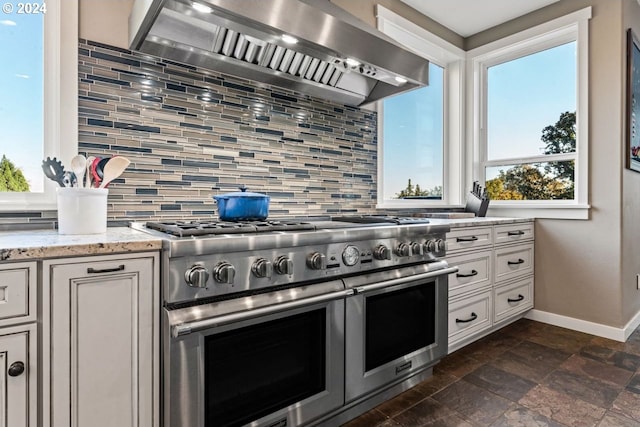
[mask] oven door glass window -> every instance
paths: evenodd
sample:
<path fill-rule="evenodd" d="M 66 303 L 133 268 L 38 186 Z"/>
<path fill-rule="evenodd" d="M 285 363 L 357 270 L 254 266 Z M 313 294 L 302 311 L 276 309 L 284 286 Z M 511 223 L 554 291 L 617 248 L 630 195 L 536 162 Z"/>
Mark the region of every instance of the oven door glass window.
<path fill-rule="evenodd" d="M 206 427 L 240 426 L 325 390 L 326 308 L 316 310 L 205 337 L 205 423 Z"/>
<path fill-rule="evenodd" d="M 431 345 L 435 342 L 435 320 L 436 287 L 434 282 L 429 282 L 421 285 L 375 295 L 366 298 L 365 370 L 369 371 L 413 352 Z"/>

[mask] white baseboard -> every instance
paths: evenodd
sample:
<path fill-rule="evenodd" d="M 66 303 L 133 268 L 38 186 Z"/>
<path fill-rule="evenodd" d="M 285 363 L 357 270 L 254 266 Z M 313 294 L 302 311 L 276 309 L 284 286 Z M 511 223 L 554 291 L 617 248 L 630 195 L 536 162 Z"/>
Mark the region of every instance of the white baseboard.
<path fill-rule="evenodd" d="M 625 342 L 627 339 L 640 324 L 640 311 L 626 324 L 624 328 L 618 328 L 583 320 L 548 312 L 532 309 L 525 316 L 525 318 L 573 330 L 598 336 L 621 342 Z"/>

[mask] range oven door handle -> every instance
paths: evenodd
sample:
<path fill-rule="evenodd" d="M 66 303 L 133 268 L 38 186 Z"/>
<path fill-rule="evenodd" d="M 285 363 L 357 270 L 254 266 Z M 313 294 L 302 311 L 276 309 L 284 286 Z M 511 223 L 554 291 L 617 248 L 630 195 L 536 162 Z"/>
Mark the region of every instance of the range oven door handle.
<path fill-rule="evenodd" d="M 294 309 L 320 303 L 327 302 L 344 298 L 354 293 L 353 288 L 341 291 L 328 293 L 328 294 L 314 296 L 298 300 L 271 305 L 250 310 L 237 312 L 209 318 L 194 321 L 171 325 L 171 336 L 175 338 L 214 327 L 230 324 L 261 316 L 272 314 L 286 310 Z"/>
<path fill-rule="evenodd" d="M 422 273 L 410 276 L 385 281 L 357 287 L 355 288 L 357 294 L 376 290 L 398 285 L 409 283 L 418 280 L 431 278 L 458 272 L 459 268 L 456 266 L 430 272 Z"/>

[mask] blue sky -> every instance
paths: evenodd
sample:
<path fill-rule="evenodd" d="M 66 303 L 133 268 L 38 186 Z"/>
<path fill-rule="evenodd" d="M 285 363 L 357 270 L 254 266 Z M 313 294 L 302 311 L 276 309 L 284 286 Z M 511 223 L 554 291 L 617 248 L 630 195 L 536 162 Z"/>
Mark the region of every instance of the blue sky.
<path fill-rule="evenodd" d="M 2 129 L 0 136 L 1 155 L 6 155 L 17 167 L 21 168 L 31 185 L 31 191 L 42 191 L 42 175 L 41 164 L 43 157 L 43 14 L 18 14 L 14 13 L 10 14 L 0 13 L 0 129 Z"/>
<path fill-rule="evenodd" d="M 543 154 L 541 150 L 544 146 L 541 140 L 542 129 L 557 122 L 562 112 L 576 110 L 576 46 L 574 42 L 489 68 L 488 74 L 489 86 L 487 131 L 490 143 L 488 155 L 491 160 Z M 388 99 L 384 101 L 384 167 L 385 199 L 389 199 L 406 187 L 409 178 L 424 189 L 443 184 L 443 171 L 441 162 L 424 156 L 442 156 L 442 150 L 437 148 L 441 144 L 443 127 L 442 104 L 443 76 L 442 69 L 432 64 L 430 68 L 430 86 Z"/>
<path fill-rule="evenodd" d="M 384 150 L 384 167 L 385 199 L 394 198 L 396 194 L 407 186 L 408 179 L 412 179 L 412 184 L 418 184 L 424 190 L 432 188 L 437 185 L 442 185 L 443 169 L 442 158 L 443 118 L 442 97 L 444 72 L 442 68 L 430 63 L 429 72 L 429 86 L 411 91 L 384 101 L 384 119 L 383 128 Z"/>

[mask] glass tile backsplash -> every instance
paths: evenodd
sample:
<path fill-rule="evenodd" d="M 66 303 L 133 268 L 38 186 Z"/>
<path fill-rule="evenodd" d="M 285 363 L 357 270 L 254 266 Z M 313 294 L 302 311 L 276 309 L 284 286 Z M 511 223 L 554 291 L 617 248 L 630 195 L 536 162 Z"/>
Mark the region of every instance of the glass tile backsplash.
<path fill-rule="evenodd" d="M 114 221 L 179 219 L 198 219 L 218 217 L 212 195 L 235 191 L 240 185 L 271 196 L 270 217 L 278 217 L 354 213 L 373 213 L 376 199 L 376 112 L 330 103 L 291 91 L 265 85 L 257 86 L 249 81 L 85 40 L 79 40 L 79 152 L 100 157 L 119 155 L 128 157 L 132 162 L 123 175 L 109 186 L 108 219 Z"/>

